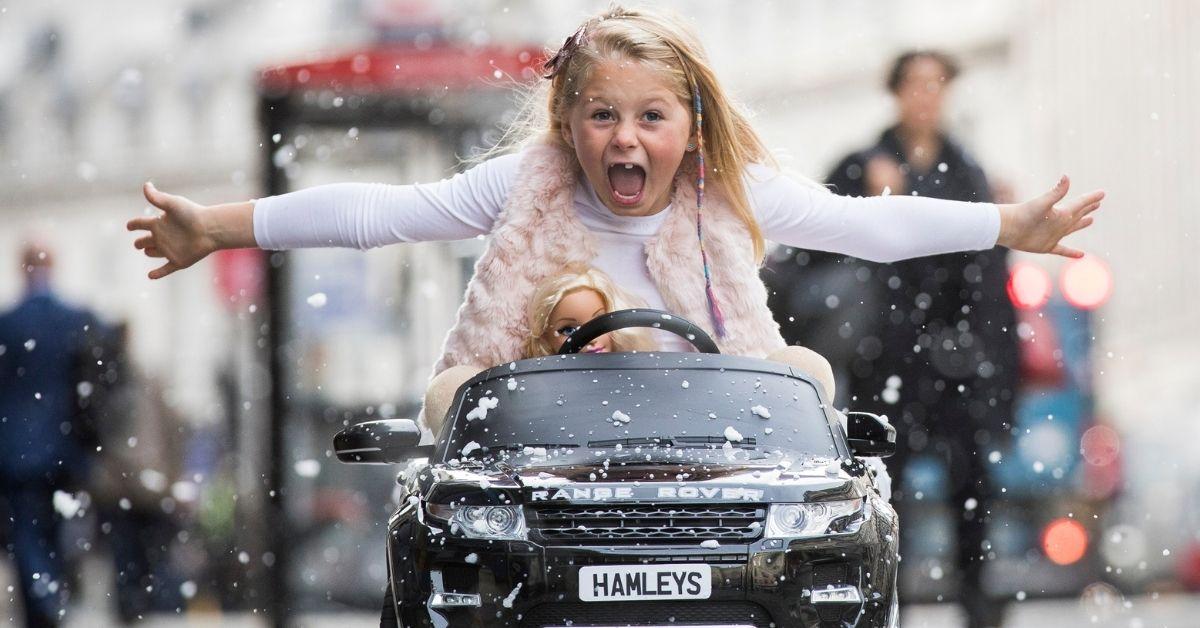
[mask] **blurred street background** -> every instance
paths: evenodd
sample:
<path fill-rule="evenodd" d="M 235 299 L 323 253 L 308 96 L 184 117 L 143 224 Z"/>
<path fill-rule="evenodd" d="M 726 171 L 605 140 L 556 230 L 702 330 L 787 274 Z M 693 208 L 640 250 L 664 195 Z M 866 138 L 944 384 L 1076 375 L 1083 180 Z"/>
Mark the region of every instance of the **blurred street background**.
<path fill-rule="evenodd" d="M 441 179 L 497 140 L 542 54 L 608 2 L 573 0 L 107 0 L 0 1 L 0 311 L 20 301 L 25 288 L 19 252 L 32 237 L 54 249 L 53 286 L 64 300 L 93 310 L 104 327 L 124 330 L 111 352 L 129 388 L 119 429 L 100 423 L 88 451 L 124 467 L 113 483 L 82 482 L 55 495 L 73 598 L 65 626 L 271 625 L 286 612 L 293 625 L 376 625 L 386 572 L 382 533 L 394 501 L 395 469 L 339 466 L 331 453 L 332 435 L 355 418 L 412 416 L 483 242 L 431 243 L 370 251 L 313 250 L 274 255 L 255 250 L 225 251 L 161 282 L 144 278 L 155 264 L 135 250 L 124 222 L 143 208 L 142 181 L 206 204 L 239 200 L 335 181 L 415 182 Z M 727 89 L 753 111 L 757 128 L 788 169 L 822 180 L 844 154 L 871 144 L 896 116 L 883 79 L 896 54 L 912 48 L 943 50 L 962 65 L 947 102 L 946 127 L 986 171 L 996 194 L 1025 200 L 1070 173 L 1073 194 L 1103 187 L 1109 194 L 1095 226 L 1068 242 L 1089 253 L 1082 263 L 1012 255 L 1005 293 L 1017 309 L 1023 381 L 1010 444 L 996 450 L 988 472 L 1003 492 L 989 527 L 984 583 L 1012 607 L 1006 626 L 1195 627 L 1200 616 L 1200 345 L 1200 185 L 1200 5 L 1190 0 L 817 0 L 801 1 L 656 2 L 692 21 Z M 953 519 L 962 505 L 950 503 L 903 520 L 905 533 L 918 540 L 904 556 L 905 626 L 959 626 Z M 0 551 L 0 628 L 24 625 L 14 563 Z M 946 502 L 948 469 L 916 460 L 908 481 L 931 504 Z M 820 295 L 828 316 L 851 315 L 850 303 Z M 132 581 L 115 565 L 140 564 Z"/>

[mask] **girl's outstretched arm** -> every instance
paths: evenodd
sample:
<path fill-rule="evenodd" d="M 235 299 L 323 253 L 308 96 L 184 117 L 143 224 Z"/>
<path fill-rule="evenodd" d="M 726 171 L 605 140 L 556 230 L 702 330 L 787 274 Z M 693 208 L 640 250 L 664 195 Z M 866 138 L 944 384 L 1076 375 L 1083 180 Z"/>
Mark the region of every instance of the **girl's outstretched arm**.
<path fill-rule="evenodd" d="M 1069 186 L 1065 177 L 1049 192 L 1024 203 L 999 205 L 945 200 L 917 196 L 843 197 L 783 175 L 765 176 L 759 176 L 748 180 L 756 215 L 767 239 L 789 246 L 844 254 L 876 262 L 887 262 L 951 252 L 987 249 L 999 245 L 1022 251 L 1079 257 L 1083 253 L 1059 243 L 1063 238 L 1092 224 L 1091 212 L 1098 208 L 1104 193 L 1097 191 L 1064 201 Z"/>
<path fill-rule="evenodd" d="M 147 199 L 158 210 L 157 215 L 134 218 L 128 222 L 127 229 L 148 231 L 135 240 L 135 246 L 148 256 L 166 261 L 148 274 L 154 280 L 188 267 L 218 249 L 256 247 L 267 249 L 330 247 L 371 248 L 394 243 L 465 239 L 489 233 L 501 210 L 522 157 L 518 154 L 498 157 L 448 179 L 428 184 L 398 185 L 350 183 L 324 185 L 258 200 L 205 207 L 181 196 L 161 192 L 148 182 L 143 188 Z"/>

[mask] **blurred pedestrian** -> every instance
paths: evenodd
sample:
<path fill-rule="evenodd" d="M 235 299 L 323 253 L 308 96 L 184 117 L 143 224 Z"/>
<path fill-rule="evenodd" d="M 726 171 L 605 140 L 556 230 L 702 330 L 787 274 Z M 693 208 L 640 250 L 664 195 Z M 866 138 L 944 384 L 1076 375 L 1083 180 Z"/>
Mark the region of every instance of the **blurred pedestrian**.
<path fill-rule="evenodd" d="M 809 318 L 832 298 L 853 306 L 862 303 L 853 328 L 840 330 L 849 358 L 840 364 L 849 384 L 846 397 L 853 408 L 890 415 L 898 428 L 899 452 L 888 461 L 895 481 L 894 499 L 902 510 L 921 496 L 904 494 L 905 471 L 911 458 L 930 454 L 944 465 L 956 527 L 959 595 L 972 628 L 1000 626 L 1004 604 L 989 597 L 982 584 L 986 524 L 993 496 L 985 460 L 1011 425 L 1018 366 L 1014 311 L 1007 295 L 1007 249 L 997 247 L 979 252 L 944 254 L 885 264 L 804 251 L 790 251 L 776 256 L 766 275 L 776 274 L 776 315 L 789 341 L 819 349 L 811 337 L 820 329 L 797 324 L 789 307 L 826 300 L 807 310 Z M 826 180 L 839 195 L 913 195 L 965 201 L 994 202 L 984 171 L 944 129 L 942 112 L 948 89 L 959 69 L 952 57 L 938 51 L 912 51 L 897 57 L 885 82 L 895 101 L 898 119 L 872 146 L 843 158 Z M 829 295 L 806 295 L 807 282 L 787 284 L 801 273 L 816 270 L 819 276 L 841 277 Z M 908 556 L 908 534 L 902 534 L 902 554 Z M 824 318 L 846 319 L 841 312 L 831 311 Z"/>
<path fill-rule="evenodd" d="M 173 540 L 179 529 L 180 499 L 191 499 L 185 492 L 191 483 L 180 483 L 186 438 L 180 417 L 166 403 L 161 385 L 153 378 L 142 373 L 133 362 L 128 345 L 128 326 L 122 321 L 106 337 L 105 393 L 95 406 L 100 448 L 91 485 L 102 539 L 107 542 L 114 562 L 118 616 L 125 623 L 136 621 L 152 611 L 171 612 L 183 603 L 178 589 L 182 579 L 172 557 Z"/>
<path fill-rule="evenodd" d="M 61 516 L 55 509 L 56 491 L 70 492 L 80 486 L 88 471 L 88 437 L 80 409 L 80 399 L 88 397 L 96 385 L 83 375 L 97 336 L 102 330 L 92 312 L 66 304 L 51 289 L 52 250 L 43 243 L 28 242 L 21 255 L 21 269 L 25 279 L 25 295 L 14 308 L 0 315 L 0 500 L 7 511 L 0 524 L 8 527 L 6 552 L 16 564 L 27 627 L 57 626 L 65 613 L 69 584 L 64 578 L 64 560 L 60 537 Z"/>
<path fill-rule="evenodd" d="M 881 297 L 873 287 L 871 274 L 873 265 L 856 258 L 835 253 L 780 246 L 770 252 L 760 273 L 768 292 L 768 306 L 780 327 L 781 334 L 788 344 L 805 346 L 827 359 L 831 368 L 836 391 L 832 401 L 838 409 L 853 408 L 852 398 L 851 365 L 861 356 L 876 357 L 880 350 L 877 331 Z"/>

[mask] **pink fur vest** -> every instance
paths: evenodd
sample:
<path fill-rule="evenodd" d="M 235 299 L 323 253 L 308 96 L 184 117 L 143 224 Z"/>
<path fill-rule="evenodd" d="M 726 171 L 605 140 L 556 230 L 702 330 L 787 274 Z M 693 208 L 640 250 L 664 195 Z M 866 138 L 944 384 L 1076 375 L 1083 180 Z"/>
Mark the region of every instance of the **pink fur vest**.
<path fill-rule="evenodd" d="M 596 255 L 596 240 L 578 220 L 572 201 L 579 174 L 573 156 L 553 146 L 541 145 L 528 149 L 505 206 L 493 228 L 485 252 L 477 262 L 453 328 L 448 335 L 434 375 L 456 364 L 488 367 L 522 358 L 522 342 L 529 333 L 526 316 L 528 303 L 538 283 L 570 264 L 590 264 Z M 707 304 L 696 228 L 695 187 L 686 184 L 675 185 L 669 215 L 657 235 L 645 245 L 649 272 L 669 309 L 707 330 L 724 353 L 761 357 L 786 345 L 766 304 L 766 290 L 759 277 L 747 228 L 718 194 L 710 191 L 705 200 L 704 237 L 711 268 L 714 290 L 726 320 L 726 336 L 722 340 L 713 334 Z"/>

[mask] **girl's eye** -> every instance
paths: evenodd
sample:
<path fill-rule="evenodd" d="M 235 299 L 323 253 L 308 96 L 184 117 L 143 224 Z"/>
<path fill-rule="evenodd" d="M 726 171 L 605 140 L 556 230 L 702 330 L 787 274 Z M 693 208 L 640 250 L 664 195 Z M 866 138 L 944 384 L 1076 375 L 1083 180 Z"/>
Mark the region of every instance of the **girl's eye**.
<path fill-rule="evenodd" d="M 644 116 L 648 122 L 655 122 L 660 121 L 664 118 L 659 112 L 655 111 L 651 111 L 644 114 Z"/>
<path fill-rule="evenodd" d="M 555 334 L 560 337 L 565 337 L 569 336 L 575 332 L 579 327 L 576 325 L 565 325 L 555 330 Z"/>
<path fill-rule="evenodd" d="M 598 110 L 592 114 L 592 118 L 599 121 L 608 121 L 612 120 L 612 113 L 607 110 Z"/>

